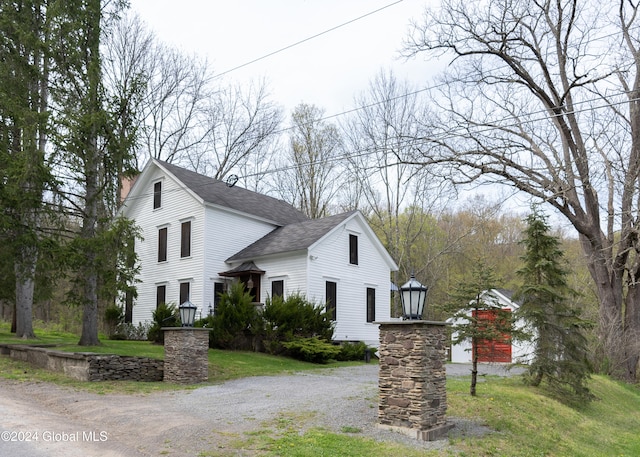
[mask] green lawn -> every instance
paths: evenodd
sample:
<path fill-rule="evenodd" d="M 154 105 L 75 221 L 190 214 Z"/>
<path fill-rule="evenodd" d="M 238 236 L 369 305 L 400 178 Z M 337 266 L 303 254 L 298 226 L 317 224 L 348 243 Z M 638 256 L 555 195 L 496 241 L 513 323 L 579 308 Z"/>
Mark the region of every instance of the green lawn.
<path fill-rule="evenodd" d="M 489 427 L 493 432 L 478 438 L 461 438 L 449 440 L 450 449 L 436 451 L 422 451 L 392 443 L 379 443 L 361 436 L 357 429 L 334 433 L 319 429 L 300 433 L 306 417 L 282 417 L 264 426 L 263 431 L 241 436 L 235 445 L 238 450 L 254 450 L 254 455 L 291 457 L 308 456 L 403 456 L 512 457 L 630 457 L 640 455 L 640 389 L 635 385 L 627 385 L 602 376 L 594 376 L 589 386 L 598 399 L 578 409 L 561 402 L 539 389 L 526 386 L 517 378 L 484 377 L 478 385 L 478 397 L 469 397 L 469 379 L 452 379 L 447 382 L 448 416 L 473 419 Z M 326 367 L 263 354 L 209 350 L 210 383 L 248 376 L 285 374 L 302 370 L 319 369 Z M 0 356 L 0 376 L 20 380 L 53 382 L 104 393 L 148 392 L 160 389 L 180 389 L 185 387 L 158 383 L 115 382 L 111 383 L 80 383 L 55 373 L 35 369 L 25 364 Z M 146 342 L 103 341 L 104 345 L 90 350 L 163 358 L 163 348 Z M 65 350 L 88 350 L 74 345 L 78 336 L 40 330 L 38 344 L 55 343 Z M 0 342 L 17 342 L 8 331 L 8 326 L 0 322 Z M 237 455 L 216 449 L 202 456 Z"/>
<path fill-rule="evenodd" d="M 321 369 L 358 364 L 360 362 L 337 362 L 324 365 L 319 365 L 283 357 L 278 357 L 261 353 L 234 351 L 225 351 L 210 349 L 208 354 L 209 362 L 209 383 L 216 383 L 250 376 L 279 375 L 301 371 Z M 77 346 L 79 337 L 73 334 L 50 330 L 36 329 L 36 340 L 20 340 L 10 333 L 10 325 L 5 322 L 0 322 L 0 343 L 12 343 L 42 345 L 55 345 L 56 350 L 71 352 L 92 352 L 164 359 L 164 347 L 147 341 L 126 341 L 101 338 L 101 346 Z M 0 376 L 27 380 L 31 377 L 72 385 L 86 389 L 105 393 L 117 391 L 135 392 L 137 388 L 141 392 L 172 389 L 183 389 L 185 386 L 176 386 L 165 383 L 142 383 L 122 381 L 94 383 L 73 381 L 60 374 L 40 370 L 0 356 Z"/>

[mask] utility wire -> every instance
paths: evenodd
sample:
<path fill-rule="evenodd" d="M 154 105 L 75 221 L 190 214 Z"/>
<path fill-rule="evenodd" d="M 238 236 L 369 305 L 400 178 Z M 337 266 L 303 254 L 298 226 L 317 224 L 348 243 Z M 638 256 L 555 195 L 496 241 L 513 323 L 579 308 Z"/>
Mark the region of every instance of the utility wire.
<path fill-rule="evenodd" d="M 417 147 L 435 142 L 435 141 L 442 142 L 463 136 L 466 131 L 463 127 L 458 130 L 449 130 L 441 135 L 427 138 L 406 138 L 395 144 L 397 150 L 407 146 Z M 299 167 L 311 166 L 317 164 L 325 164 L 345 160 L 344 155 L 338 155 L 329 159 L 325 159 L 287 166 L 269 170 L 244 175 L 239 178 L 251 178 L 275 173 L 288 171 Z M 513 127 L 525 123 L 527 124 L 538 123 L 554 116 L 548 116 L 547 110 L 543 109 L 536 112 L 525 114 L 525 117 L 537 115 L 528 119 L 520 119 L 514 116 L 502 118 L 501 121 L 512 121 L 512 123 L 501 124 L 502 128 Z M 383 148 L 377 147 L 370 147 L 359 150 L 356 154 L 349 154 L 349 158 L 361 158 L 378 153 L 383 152 L 389 153 L 392 149 L 388 147 Z M 640 99 L 633 99 L 631 100 L 624 100 L 617 103 L 607 103 L 596 107 L 588 106 L 583 109 L 563 114 L 578 114 L 636 101 Z M 495 130 L 496 127 L 478 125 L 473 131 L 480 134 Z M 131 199 L 139 199 L 151 196 L 154 192 L 150 191 L 139 194 Z M 196 188 L 199 186 L 180 186 L 171 190 L 178 191 Z M 585 100 L 577 104 L 583 104 L 593 102 L 601 98 L 592 98 L 594 99 Z M 399 159 L 398 162 L 386 165 L 388 167 L 395 166 L 404 164 Z M 224 181 L 211 179 L 217 184 L 226 185 Z M 621 92 L 615 95 L 621 96 L 626 94 L 626 92 Z M 211 185 L 206 183 L 201 186 Z"/>
<path fill-rule="evenodd" d="M 216 75 L 214 79 L 222 76 L 255 63 L 270 57 L 284 51 L 334 31 L 345 26 L 353 23 L 402 2 L 404 0 L 398 0 L 398 1 L 388 4 L 382 7 L 360 16 L 343 23 L 321 32 L 274 51 L 262 56 L 237 66 Z"/>

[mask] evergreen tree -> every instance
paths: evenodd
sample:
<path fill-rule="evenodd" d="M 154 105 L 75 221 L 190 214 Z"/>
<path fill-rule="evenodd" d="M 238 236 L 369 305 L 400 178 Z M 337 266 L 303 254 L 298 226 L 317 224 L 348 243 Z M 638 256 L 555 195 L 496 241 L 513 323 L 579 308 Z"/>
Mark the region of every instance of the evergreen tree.
<path fill-rule="evenodd" d="M 472 366 L 470 392 L 472 396 L 476 396 L 477 375 L 478 371 L 477 366 L 479 358 L 479 348 L 482 343 L 499 340 L 503 342 L 507 334 L 509 339 L 513 330 L 511 313 L 501 309 L 490 291 L 496 287 L 499 281 L 493 269 L 480 259 L 473 264 L 469 280 L 461 283 L 451 294 L 447 307 L 450 311 L 454 311 L 454 319 L 452 344 L 459 344 L 465 341 L 470 341 L 472 348 Z M 493 315 L 495 319 L 487 319 L 488 312 Z"/>
<path fill-rule="evenodd" d="M 581 319 L 579 310 L 571 307 L 568 302 L 568 298 L 576 295 L 567 282 L 567 271 L 563 265 L 564 254 L 561 249 L 559 240 L 548 233 L 550 229 L 545 215 L 535 209 L 526 219 L 527 225 L 524 238 L 521 242 L 525 247 L 525 253 L 522 258 L 524 265 L 517 273 L 524 282 L 514 297 L 522 302 L 518 314 L 532 327 L 534 348 L 526 379 L 531 384 L 538 387 L 544 379 L 551 388 L 563 393 L 570 391 L 581 399 L 587 399 L 591 396 L 586 385 L 590 372 L 590 365 L 588 359 L 587 341 L 584 333 L 587 323 Z"/>
<path fill-rule="evenodd" d="M 3 261 L 13 263 L 15 290 L 14 330 L 19 338 L 33 338 L 32 314 L 36 269 L 40 244 L 42 240 L 41 222 L 46 210 L 42 195 L 54 181 L 45 157 L 49 118 L 48 95 L 49 66 L 53 45 L 49 40 L 48 23 L 50 16 L 47 0 L 9 1 L 0 1 L 0 206 L 3 210 L 0 214 L 0 237 L 7 256 L 3 256 Z"/>
<path fill-rule="evenodd" d="M 107 206 L 117 201 L 118 180 L 124 170 L 129 170 L 132 159 L 132 133 L 129 109 L 121 104 L 124 100 L 108 100 L 104 86 L 101 55 L 101 40 L 104 36 L 105 28 L 118 19 L 118 14 L 126 5 L 125 1 L 105 2 L 98 0 L 68 0 L 56 3 L 56 21 L 53 25 L 54 37 L 65 45 L 64 51 L 54 57 L 55 70 L 60 76 L 50 91 L 57 110 L 56 117 L 58 124 L 55 139 L 56 150 L 67 181 L 60 193 L 72 210 L 72 216 L 81 222 L 78 234 L 69 245 L 69 264 L 77 273 L 77 287 L 73 292 L 72 300 L 81 306 L 83 311 L 80 345 L 96 345 L 100 343 L 98 336 L 98 305 L 102 286 L 111 281 L 105 277 L 106 269 L 112 269 L 117 262 L 109 251 L 113 247 L 114 230 L 124 230 L 116 237 L 128 241 L 121 245 L 124 250 L 135 236 L 135 229 L 131 223 L 111 223 L 112 213 L 106 210 Z M 133 264 L 126 262 L 121 265 L 133 270 Z"/>

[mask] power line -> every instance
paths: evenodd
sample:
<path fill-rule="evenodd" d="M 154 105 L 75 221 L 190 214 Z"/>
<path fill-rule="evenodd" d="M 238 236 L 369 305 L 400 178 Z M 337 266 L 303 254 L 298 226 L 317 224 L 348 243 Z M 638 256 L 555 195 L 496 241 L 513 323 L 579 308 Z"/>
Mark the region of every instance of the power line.
<path fill-rule="evenodd" d="M 237 66 L 218 74 L 213 78 L 218 78 L 227 74 L 255 63 L 304 43 L 329 33 L 367 17 L 377 13 L 390 7 L 402 2 L 404 0 L 399 0 L 394 2 L 360 16 L 338 25 L 303 39 L 257 58 Z"/>
<path fill-rule="evenodd" d="M 406 138 L 395 145 L 399 149 L 410 146 L 416 147 L 437 141 L 442 142 L 455 138 L 463 136 L 464 132 L 454 130 L 449 130 L 440 136 L 425 138 Z M 311 161 L 301 164 L 295 164 L 265 171 L 241 175 L 240 178 L 249 178 L 262 176 L 291 170 L 301 166 L 311 166 L 317 164 L 325 164 L 345 160 L 344 155 L 337 155 L 329 159 L 324 159 L 316 161 Z M 501 125 L 502 128 L 512 127 L 524 123 L 530 124 L 546 120 L 552 117 L 548 115 L 547 110 L 543 109 L 539 111 L 525 114 L 524 116 L 538 116 L 523 120 L 514 116 L 504 118 L 500 121 L 513 121 L 513 123 Z M 360 158 L 382 152 L 389 153 L 392 148 L 368 147 L 359 150 L 357 153 L 348 155 L 351 158 Z M 596 107 L 588 106 L 583 109 L 563 114 L 578 114 L 628 103 L 631 101 L 638 101 L 638 99 L 620 101 L 617 103 L 606 103 Z M 495 130 L 497 127 L 487 126 L 479 126 L 474 131 L 478 133 L 484 133 Z M 171 191 L 175 191 L 197 188 L 199 186 L 179 186 Z M 133 198 L 139 199 L 151 196 L 154 192 L 150 191 L 139 195 Z M 403 161 L 399 160 L 396 162 L 385 166 L 389 167 L 403 165 Z M 580 102 L 579 104 L 584 104 L 593 102 L 600 99 L 598 97 Z M 226 185 L 223 181 L 212 179 L 215 184 Z M 627 92 L 621 92 L 613 96 L 618 96 L 625 95 Z M 427 88 L 411 93 L 411 94 L 427 90 Z M 203 186 L 210 185 L 210 182 L 202 185 Z M 395 99 L 400 97 L 392 97 Z"/>

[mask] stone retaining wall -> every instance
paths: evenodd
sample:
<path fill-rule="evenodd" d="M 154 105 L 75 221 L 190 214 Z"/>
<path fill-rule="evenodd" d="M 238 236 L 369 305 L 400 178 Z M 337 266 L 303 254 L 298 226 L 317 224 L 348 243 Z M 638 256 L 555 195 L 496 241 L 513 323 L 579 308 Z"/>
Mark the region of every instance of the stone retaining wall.
<path fill-rule="evenodd" d="M 38 367 L 62 373 L 76 380 L 85 381 L 129 380 L 136 381 L 162 381 L 164 373 L 164 361 L 150 358 L 90 353 L 73 353 L 58 351 L 46 346 L 38 346 L 14 344 L 0 344 L 0 354 L 9 356 L 14 359 L 30 363 Z"/>

